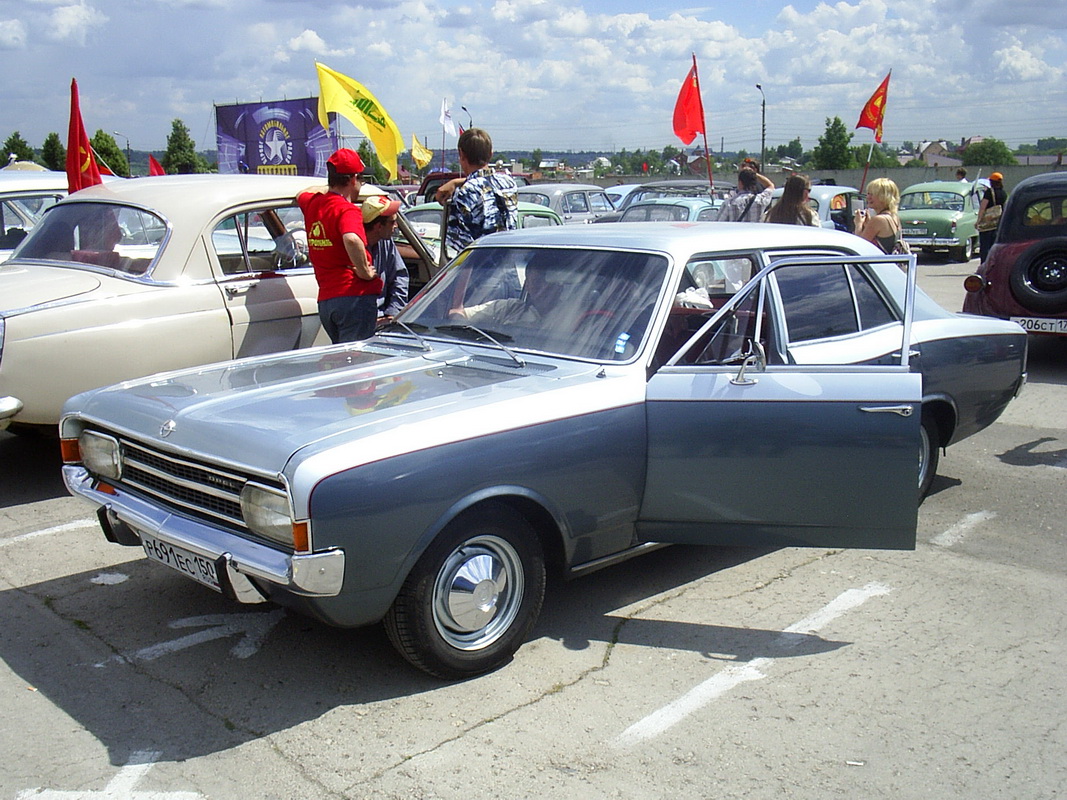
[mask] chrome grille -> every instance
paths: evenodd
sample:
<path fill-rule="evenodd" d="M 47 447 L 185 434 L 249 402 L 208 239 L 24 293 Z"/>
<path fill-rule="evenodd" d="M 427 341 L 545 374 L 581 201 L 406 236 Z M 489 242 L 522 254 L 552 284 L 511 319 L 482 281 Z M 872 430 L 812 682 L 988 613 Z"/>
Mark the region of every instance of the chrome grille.
<path fill-rule="evenodd" d="M 229 527 L 246 530 L 240 507 L 240 493 L 248 477 L 202 463 L 152 450 L 130 440 L 120 440 L 122 456 L 122 484 L 159 500 L 186 513 L 220 522 Z"/>

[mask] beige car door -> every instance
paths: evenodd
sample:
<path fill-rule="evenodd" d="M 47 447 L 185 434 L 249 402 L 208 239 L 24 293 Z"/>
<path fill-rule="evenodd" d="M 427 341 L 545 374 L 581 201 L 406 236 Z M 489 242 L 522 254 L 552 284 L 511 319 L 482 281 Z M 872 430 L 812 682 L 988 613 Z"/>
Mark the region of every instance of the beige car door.
<path fill-rule="evenodd" d="M 317 285 L 308 256 L 302 213 L 293 205 L 274 205 L 240 211 L 221 220 L 212 231 L 211 244 L 217 263 L 219 285 L 230 319 L 235 357 L 243 357 L 290 350 L 328 342 L 319 322 L 317 307 Z"/>

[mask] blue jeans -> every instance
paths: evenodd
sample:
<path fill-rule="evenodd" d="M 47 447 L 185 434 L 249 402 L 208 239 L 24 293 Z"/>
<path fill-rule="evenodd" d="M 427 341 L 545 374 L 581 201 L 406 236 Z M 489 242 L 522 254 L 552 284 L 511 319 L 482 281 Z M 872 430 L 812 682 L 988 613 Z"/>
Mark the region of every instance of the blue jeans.
<path fill-rule="evenodd" d="M 318 307 L 321 324 L 333 343 L 350 342 L 369 338 L 374 334 L 377 316 L 377 295 L 360 295 L 333 298 L 319 302 Z"/>

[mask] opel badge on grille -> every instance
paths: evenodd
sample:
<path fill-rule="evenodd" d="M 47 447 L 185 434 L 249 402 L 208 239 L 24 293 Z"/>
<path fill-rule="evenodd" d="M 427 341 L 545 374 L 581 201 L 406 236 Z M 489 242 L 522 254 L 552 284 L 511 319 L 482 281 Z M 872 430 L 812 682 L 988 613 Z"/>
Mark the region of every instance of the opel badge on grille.
<path fill-rule="evenodd" d="M 177 426 L 175 421 L 172 419 L 165 422 L 161 427 L 159 431 L 160 438 L 166 438 L 175 430 Z"/>

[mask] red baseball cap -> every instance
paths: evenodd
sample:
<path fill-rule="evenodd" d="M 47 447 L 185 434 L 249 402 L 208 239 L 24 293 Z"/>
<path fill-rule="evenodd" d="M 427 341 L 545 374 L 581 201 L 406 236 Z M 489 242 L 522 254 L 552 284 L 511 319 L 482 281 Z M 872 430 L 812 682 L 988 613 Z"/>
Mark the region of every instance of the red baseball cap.
<path fill-rule="evenodd" d="M 342 148 L 333 153 L 328 159 L 328 163 L 332 164 L 339 174 L 350 175 L 357 175 L 363 173 L 365 169 L 364 163 L 358 153 L 352 149 Z"/>

